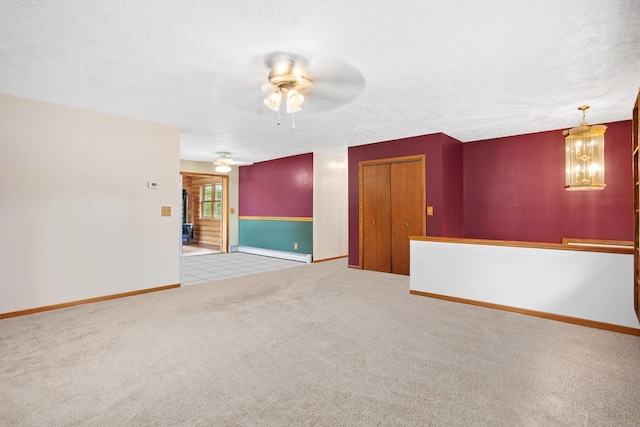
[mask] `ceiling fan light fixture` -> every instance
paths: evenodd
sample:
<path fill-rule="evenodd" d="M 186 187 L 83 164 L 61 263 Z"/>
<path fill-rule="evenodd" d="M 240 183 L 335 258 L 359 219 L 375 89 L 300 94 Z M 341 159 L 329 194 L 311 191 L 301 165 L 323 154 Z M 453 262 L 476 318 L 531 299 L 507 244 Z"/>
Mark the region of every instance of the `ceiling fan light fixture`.
<path fill-rule="evenodd" d="M 272 110 L 277 111 L 279 110 L 280 102 L 281 102 L 282 94 L 278 91 L 273 93 L 268 97 L 268 98 L 264 100 L 265 105 Z"/>
<path fill-rule="evenodd" d="M 305 60 L 295 55 L 279 53 L 267 58 L 267 64 L 270 69 L 268 77 L 268 86 L 274 91 L 264 102 L 270 109 L 278 112 L 278 119 L 277 124 L 280 125 L 280 106 L 283 96 L 286 95 L 286 113 L 292 114 L 301 110 L 304 99 L 303 93 L 307 92 L 313 88 L 313 84 L 312 80 L 305 76 L 302 65 L 306 64 Z M 296 127 L 292 117 L 292 129 Z"/>
<path fill-rule="evenodd" d="M 304 101 L 304 96 L 295 90 L 292 89 L 287 92 L 287 113 L 293 113 L 297 112 L 301 110 L 301 106 Z"/>
<path fill-rule="evenodd" d="M 214 163 L 216 172 L 223 173 L 227 173 L 231 171 L 231 166 L 233 163 L 233 159 L 226 157 L 230 153 L 225 152 L 216 153 L 220 156 Z"/>

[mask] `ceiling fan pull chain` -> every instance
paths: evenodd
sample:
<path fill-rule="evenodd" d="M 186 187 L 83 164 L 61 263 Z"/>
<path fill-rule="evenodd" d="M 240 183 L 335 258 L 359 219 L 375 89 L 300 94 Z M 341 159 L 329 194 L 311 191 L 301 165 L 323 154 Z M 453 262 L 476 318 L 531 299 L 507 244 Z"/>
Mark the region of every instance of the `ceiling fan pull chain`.
<path fill-rule="evenodd" d="M 295 113 L 292 113 L 292 129 L 295 129 Z"/>
<path fill-rule="evenodd" d="M 277 125 L 279 126 L 281 122 L 280 117 L 280 110 L 279 108 L 277 112 L 278 116 Z"/>

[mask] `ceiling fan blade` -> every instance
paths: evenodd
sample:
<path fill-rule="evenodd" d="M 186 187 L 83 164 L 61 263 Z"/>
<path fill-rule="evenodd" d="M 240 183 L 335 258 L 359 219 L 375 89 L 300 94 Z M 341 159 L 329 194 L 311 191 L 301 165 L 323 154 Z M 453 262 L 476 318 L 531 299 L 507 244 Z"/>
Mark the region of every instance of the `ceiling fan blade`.
<path fill-rule="evenodd" d="M 299 68 L 304 70 L 307 68 L 309 61 L 304 56 L 297 54 L 281 51 L 275 51 L 264 55 L 264 64 L 268 70 L 272 70 L 280 61 L 291 61 Z"/>
<path fill-rule="evenodd" d="M 264 92 L 275 92 L 278 88 L 274 85 L 269 82 L 266 82 L 262 84 L 261 89 Z"/>
<path fill-rule="evenodd" d="M 361 91 L 346 91 L 329 93 L 321 91 L 309 95 L 307 100 L 304 105 L 303 110 L 309 113 L 320 113 L 330 111 L 345 106 L 357 98 Z"/>
<path fill-rule="evenodd" d="M 366 84 L 364 77 L 359 71 L 341 59 L 333 57 L 319 58 L 311 60 L 309 66 L 310 72 L 314 85 L 313 89 L 306 93 L 309 99 L 305 106 L 305 111 L 311 113 L 329 111 L 345 105 L 351 102 L 355 99 L 364 91 Z"/>
<path fill-rule="evenodd" d="M 309 65 L 309 69 L 312 73 L 313 79 L 320 81 L 340 83 L 352 83 L 363 82 L 364 78 L 360 72 L 354 67 L 342 59 L 334 57 L 319 57 L 313 59 Z"/>

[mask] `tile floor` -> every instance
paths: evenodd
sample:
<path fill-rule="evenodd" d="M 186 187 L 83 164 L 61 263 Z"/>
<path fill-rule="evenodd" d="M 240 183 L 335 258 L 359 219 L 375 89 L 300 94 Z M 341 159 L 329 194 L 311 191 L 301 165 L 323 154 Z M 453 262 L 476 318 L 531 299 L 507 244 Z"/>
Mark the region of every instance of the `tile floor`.
<path fill-rule="evenodd" d="M 182 256 L 195 256 L 209 254 L 217 254 L 221 253 L 219 245 L 197 244 L 188 244 L 182 243 Z"/>
<path fill-rule="evenodd" d="M 210 282 L 220 280 L 263 272 L 276 270 L 293 267 L 306 265 L 307 263 L 257 255 L 236 252 L 232 253 L 224 253 L 209 255 L 202 255 L 185 257 L 181 257 L 180 262 L 180 281 L 181 285 L 186 286 Z"/>

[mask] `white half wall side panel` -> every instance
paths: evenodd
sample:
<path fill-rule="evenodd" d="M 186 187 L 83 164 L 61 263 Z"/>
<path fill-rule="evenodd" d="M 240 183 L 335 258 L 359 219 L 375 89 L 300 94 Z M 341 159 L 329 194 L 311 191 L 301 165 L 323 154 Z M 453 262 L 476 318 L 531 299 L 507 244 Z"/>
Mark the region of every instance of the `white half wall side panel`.
<path fill-rule="evenodd" d="M 418 291 L 526 309 L 635 328 L 640 328 L 633 306 L 633 257 L 629 254 L 531 248 L 455 243 L 419 241 L 411 240 L 411 260 L 410 289 Z"/>
<path fill-rule="evenodd" d="M 179 283 L 180 200 L 179 191 L 179 128 L 0 94 L 0 232 L 4 253 L 0 260 L 0 314 Z M 171 207 L 171 216 L 161 216 L 163 206 Z M 158 188 L 148 188 L 149 181 L 158 183 Z"/>

